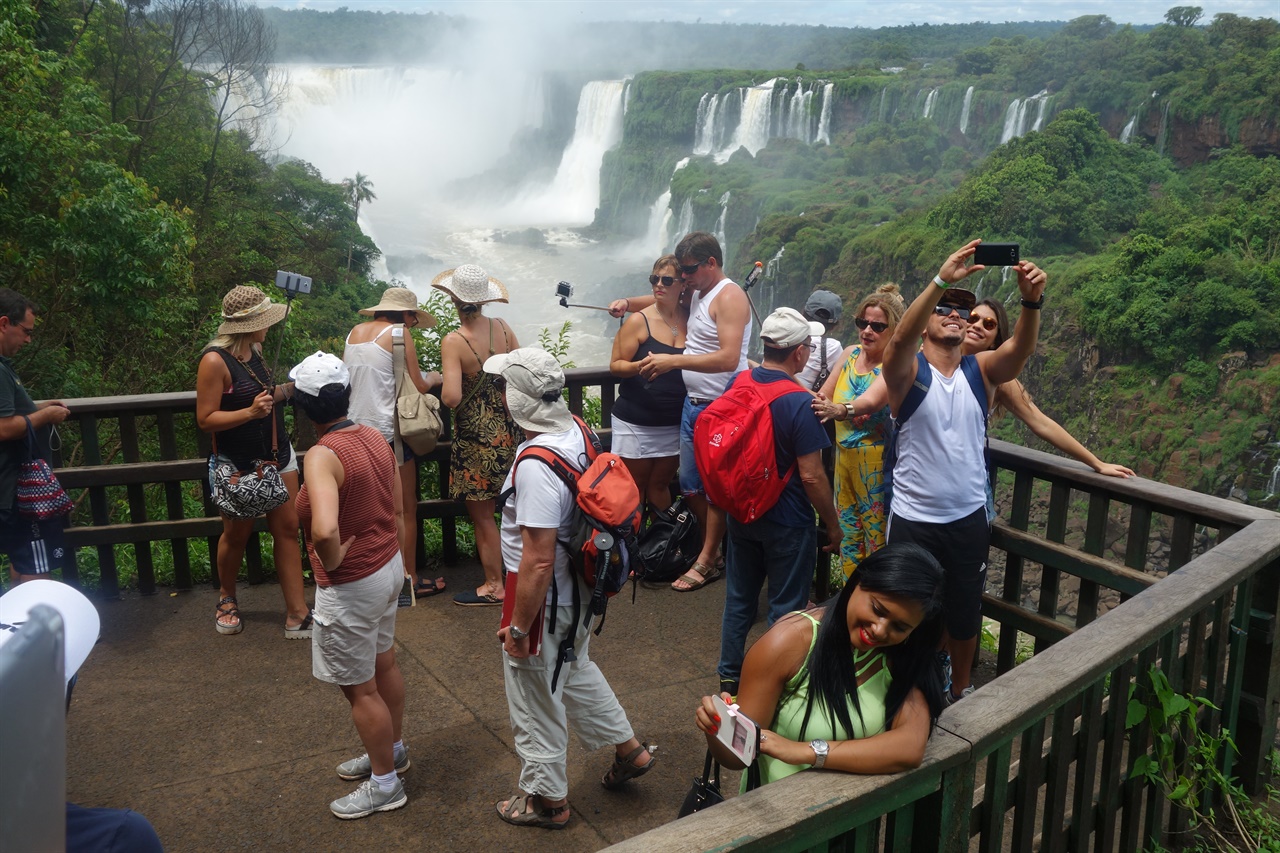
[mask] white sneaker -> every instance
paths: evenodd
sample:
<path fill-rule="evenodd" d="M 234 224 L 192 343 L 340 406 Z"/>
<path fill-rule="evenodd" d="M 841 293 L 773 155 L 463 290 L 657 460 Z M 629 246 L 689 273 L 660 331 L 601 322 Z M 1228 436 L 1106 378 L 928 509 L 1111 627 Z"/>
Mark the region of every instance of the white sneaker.
<path fill-rule="evenodd" d="M 948 689 L 944 694 L 944 701 L 946 706 L 952 705 L 960 701 L 974 692 L 976 688 L 972 684 L 962 690 L 961 694 L 957 697 Z"/>
<path fill-rule="evenodd" d="M 342 779 L 352 781 L 369 778 L 372 774 L 371 761 L 366 752 L 360 756 L 337 765 L 336 770 L 338 776 Z M 404 775 L 411 766 L 406 747 L 399 756 L 395 758 L 394 769 L 398 775 Z"/>
<path fill-rule="evenodd" d="M 331 812 L 340 819 L 354 819 L 361 818 L 376 812 L 390 811 L 403 807 L 407 802 L 407 796 L 401 781 L 397 776 L 393 789 L 389 792 L 383 792 L 372 779 L 363 783 L 352 793 L 331 803 Z"/>

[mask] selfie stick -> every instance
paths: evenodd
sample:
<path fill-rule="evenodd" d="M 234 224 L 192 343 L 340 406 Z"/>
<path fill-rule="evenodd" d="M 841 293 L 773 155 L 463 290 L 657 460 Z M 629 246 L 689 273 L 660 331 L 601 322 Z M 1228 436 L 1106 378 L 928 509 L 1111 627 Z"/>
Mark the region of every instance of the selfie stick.
<path fill-rule="evenodd" d="M 757 284 L 763 273 L 763 262 L 756 261 L 753 268 L 741 286 L 748 299 L 753 314 L 757 324 L 762 323 L 760 316 L 753 301 L 750 296 L 750 289 Z"/>
<path fill-rule="evenodd" d="M 566 297 L 560 297 L 559 303 L 564 307 L 583 308 L 608 312 L 610 309 L 605 306 L 601 306 L 573 303 L 568 303 Z"/>
<path fill-rule="evenodd" d="M 286 312 L 281 322 L 282 326 L 282 332 L 279 338 L 271 367 L 271 378 L 275 377 L 284 336 L 284 329 L 290 312 L 293 299 L 300 293 L 311 293 L 312 278 L 297 274 L 278 270 L 276 276 L 276 286 L 282 288 L 286 295 Z M 274 396 L 274 388 L 277 383 L 272 383 L 272 391 Z"/>

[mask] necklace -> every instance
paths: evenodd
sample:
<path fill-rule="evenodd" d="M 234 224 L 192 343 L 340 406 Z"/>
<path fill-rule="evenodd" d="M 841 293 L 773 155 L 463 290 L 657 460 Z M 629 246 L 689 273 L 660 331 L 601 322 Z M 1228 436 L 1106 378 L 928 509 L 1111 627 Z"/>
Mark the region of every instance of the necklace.
<path fill-rule="evenodd" d="M 670 322 L 662 312 L 660 308 L 657 309 L 659 317 L 672 333 L 673 339 L 673 344 L 676 339 L 678 339 L 678 327 Z"/>

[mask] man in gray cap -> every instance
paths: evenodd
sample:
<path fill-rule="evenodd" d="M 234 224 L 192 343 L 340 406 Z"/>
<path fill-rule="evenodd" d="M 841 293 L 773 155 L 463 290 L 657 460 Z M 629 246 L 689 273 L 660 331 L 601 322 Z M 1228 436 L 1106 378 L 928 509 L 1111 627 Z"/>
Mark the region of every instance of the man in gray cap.
<path fill-rule="evenodd" d="M 826 551 L 836 551 L 844 534 L 835 510 L 830 482 L 822 465 L 821 452 L 831 444 L 826 432 L 811 410 L 811 395 L 796 385 L 795 376 L 811 355 L 810 322 L 792 308 L 779 308 L 762 322 L 763 364 L 734 378 L 726 394 L 739 382 L 749 381 L 761 384 L 786 383 L 791 389 L 769 403 L 776 453 L 776 469 L 791 475 L 776 503 L 748 524 L 729 515 L 726 596 L 722 625 L 721 656 L 718 665 L 721 692 L 737 694 L 746 641 L 762 587 L 768 580 L 769 626 L 786 613 L 807 608 L 817 537 L 813 518 L 815 508 L 826 525 Z"/>
<path fill-rule="evenodd" d="M 971 693 L 971 670 L 976 651 L 990 534 L 986 513 L 987 469 L 983 463 L 986 438 L 986 415 L 995 387 L 1017 377 L 1036 346 L 1046 274 L 1028 260 L 1015 265 L 1023 305 L 1012 337 L 997 349 L 962 358 L 962 349 L 976 295 L 954 286 L 984 265 L 965 266 L 982 240 L 973 240 L 951 255 L 906 311 L 887 346 L 881 370 L 897 427 L 896 461 L 893 465 L 887 543 L 913 542 L 927 549 L 947 572 L 944 642 L 953 668 L 949 703 Z"/>
<path fill-rule="evenodd" d="M 533 446 L 549 448 L 580 469 L 587 467 L 585 438 L 563 400 L 564 372 L 554 357 L 540 348 L 528 347 L 489 357 L 483 365 L 503 393 L 507 410 L 527 435 L 503 487 L 501 546 L 506 578 L 502 625 L 497 635 L 503 645 L 504 679 L 516 750 L 522 761 L 519 790 L 496 805 L 500 817 L 511 825 L 561 829 L 569 822 L 567 766 L 568 728 L 570 724 L 589 751 L 612 745 L 615 759 L 601 783 L 610 790 L 648 771 L 654 762 L 653 748 L 640 743 L 603 673 L 589 657 L 590 620 L 574 619 L 573 585 L 578 584 L 578 598 L 586 602 L 590 594 L 570 566 L 570 554 L 557 544 L 569 541 L 576 498 L 549 466 L 531 458 L 521 464 L 520 453 Z M 573 636 L 574 659 L 561 662 L 556 689 L 551 688 L 563 639 Z"/>
<path fill-rule="evenodd" d="M 830 374 L 838 369 L 843 348 L 840 341 L 830 336 L 842 316 L 842 298 L 828 289 L 819 289 L 810 294 L 804 306 L 803 314 L 811 325 L 813 349 L 809 358 L 795 378 L 804 387 L 816 392 L 821 389 Z"/>

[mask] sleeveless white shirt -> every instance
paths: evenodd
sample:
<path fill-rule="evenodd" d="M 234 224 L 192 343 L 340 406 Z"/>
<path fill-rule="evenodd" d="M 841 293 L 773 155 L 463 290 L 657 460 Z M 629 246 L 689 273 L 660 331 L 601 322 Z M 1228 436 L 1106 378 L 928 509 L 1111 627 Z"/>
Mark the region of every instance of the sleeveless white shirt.
<path fill-rule="evenodd" d="M 963 518 L 986 505 L 986 472 L 983 453 L 986 432 L 981 406 L 961 368 L 957 367 L 952 377 L 945 377 L 934 367 L 930 388 L 919 408 L 906 420 L 898 435 L 897 456 L 893 471 L 892 515 L 919 522 L 944 523 Z"/>
<path fill-rule="evenodd" d="M 721 348 L 716 324 L 710 315 L 710 305 L 725 286 L 737 287 L 729 278 L 724 278 L 704 296 L 695 291 L 691 297 L 686 339 L 685 355 L 702 355 L 714 352 Z M 734 371 L 709 373 L 686 370 L 682 372 L 688 396 L 705 399 L 718 398 L 736 374 L 747 368 L 747 352 L 752 330 L 752 320 L 749 316 L 744 328 L 738 364 Z"/>
<path fill-rule="evenodd" d="M 353 344 L 348 335 L 342 359 L 350 371 L 350 398 L 348 416 L 355 423 L 369 426 L 379 431 L 389 441 L 393 440 L 394 428 L 395 376 L 392 353 L 382 348 L 378 341 L 390 330 L 394 339 L 402 337 L 404 327 L 392 324 L 371 341 Z"/>

